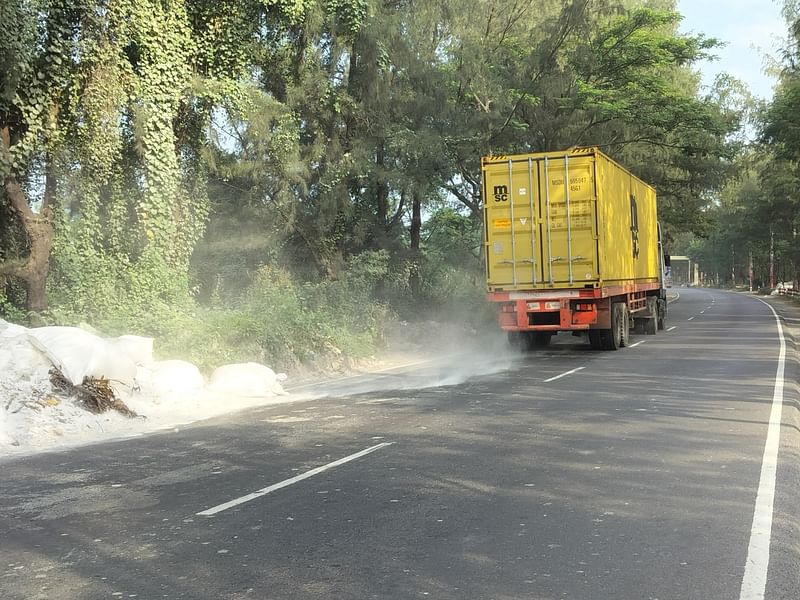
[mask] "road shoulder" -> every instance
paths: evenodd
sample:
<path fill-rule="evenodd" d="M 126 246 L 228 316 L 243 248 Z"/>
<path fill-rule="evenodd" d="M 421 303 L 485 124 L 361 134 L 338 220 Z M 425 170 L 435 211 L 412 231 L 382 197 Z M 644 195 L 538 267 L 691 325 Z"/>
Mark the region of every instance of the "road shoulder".
<path fill-rule="evenodd" d="M 773 307 L 778 314 L 783 328 L 787 349 L 782 421 L 782 430 L 774 510 L 773 531 L 767 592 L 765 597 L 771 600 L 788 600 L 797 598 L 797 591 L 800 587 L 800 493 L 800 388 L 797 383 L 800 378 L 800 352 L 798 346 L 800 339 L 800 304 L 788 298 L 769 296 L 759 298 Z"/>

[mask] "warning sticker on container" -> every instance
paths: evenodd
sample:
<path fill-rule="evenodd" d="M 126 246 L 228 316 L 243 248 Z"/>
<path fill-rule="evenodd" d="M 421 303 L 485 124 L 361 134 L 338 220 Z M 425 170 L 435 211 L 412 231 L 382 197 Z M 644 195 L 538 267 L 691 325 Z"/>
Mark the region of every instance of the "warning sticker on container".
<path fill-rule="evenodd" d="M 507 219 L 503 218 L 505 219 L 495 219 L 493 222 L 495 228 L 510 228 L 511 226 L 511 219 Z"/>

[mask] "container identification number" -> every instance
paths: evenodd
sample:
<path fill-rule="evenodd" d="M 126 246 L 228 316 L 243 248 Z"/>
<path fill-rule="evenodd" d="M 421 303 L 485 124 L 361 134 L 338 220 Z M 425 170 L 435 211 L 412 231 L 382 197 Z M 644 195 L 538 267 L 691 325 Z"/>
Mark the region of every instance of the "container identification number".
<path fill-rule="evenodd" d="M 577 192 L 581 190 L 583 184 L 587 183 L 588 179 L 586 176 L 577 176 L 573 177 L 570 177 L 569 181 L 570 183 L 570 191 L 574 191 Z M 555 187 L 564 185 L 564 179 L 562 178 L 551 179 L 551 185 L 555 186 Z"/>

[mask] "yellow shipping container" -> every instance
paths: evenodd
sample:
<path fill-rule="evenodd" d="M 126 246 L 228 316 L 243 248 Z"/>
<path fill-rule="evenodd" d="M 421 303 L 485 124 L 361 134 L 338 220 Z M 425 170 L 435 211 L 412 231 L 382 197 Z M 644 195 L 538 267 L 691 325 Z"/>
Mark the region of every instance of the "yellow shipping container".
<path fill-rule="evenodd" d="M 596 148 L 578 148 L 565 151 L 482 158 L 487 280 L 489 292 L 593 288 L 660 283 L 661 279 L 655 190 L 610 159 Z"/>

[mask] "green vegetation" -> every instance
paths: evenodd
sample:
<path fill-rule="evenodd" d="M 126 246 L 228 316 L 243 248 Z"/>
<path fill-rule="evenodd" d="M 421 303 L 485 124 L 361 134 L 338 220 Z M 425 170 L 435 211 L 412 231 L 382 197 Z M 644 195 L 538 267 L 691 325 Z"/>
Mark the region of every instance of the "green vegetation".
<path fill-rule="evenodd" d="M 156 336 L 163 355 L 183 355 L 203 366 L 253 359 L 278 367 L 370 355 L 381 345 L 389 319 L 454 319 L 474 326 L 492 318 L 484 301 L 479 158 L 484 155 L 597 145 L 659 189 L 663 222 L 675 241 L 694 235 L 691 249 L 711 264 L 716 245 L 727 245 L 731 230 L 766 222 L 727 209 L 732 205 L 767 211 L 771 220 L 792 211 L 793 203 L 768 200 L 794 184 L 797 144 L 785 123 L 797 118 L 795 77 L 789 68 L 775 104 L 760 111 L 765 145 L 746 148 L 738 132 L 751 106 L 740 83 L 723 77 L 712 90 L 702 91 L 692 65 L 716 47 L 716 40 L 680 33 L 673 0 L 551 0 L 534 3 L 494 0 L 384 3 L 371 0 L 126 0 L 109 3 L 56 0 L 9 0 L 0 7 L 0 176 L 0 316 L 37 323 L 88 323 L 108 334 L 131 332 Z M 796 260 L 788 243 L 794 220 L 783 220 L 773 228 L 781 258 Z"/>
<path fill-rule="evenodd" d="M 740 149 L 732 160 L 732 172 L 717 193 L 708 197 L 702 212 L 704 227 L 699 230 L 700 236 L 683 236 L 676 248 L 698 261 L 709 283 L 732 286 L 748 284 L 750 266 L 752 261 L 754 289 L 768 290 L 779 282 L 797 282 L 800 278 L 800 245 L 797 238 L 800 225 L 800 198 L 797 193 L 800 182 L 800 139 L 798 135 L 800 119 L 800 6 L 793 0 L 787 0 L 783 11 L 789 27 L 787 47 L 783 51 L 784 60 L 774 98 L 768 105 L 749 102 L 750 124 L 758 134 L 756 142 Z"/>

